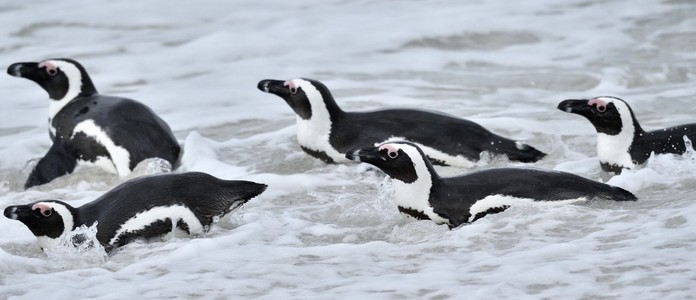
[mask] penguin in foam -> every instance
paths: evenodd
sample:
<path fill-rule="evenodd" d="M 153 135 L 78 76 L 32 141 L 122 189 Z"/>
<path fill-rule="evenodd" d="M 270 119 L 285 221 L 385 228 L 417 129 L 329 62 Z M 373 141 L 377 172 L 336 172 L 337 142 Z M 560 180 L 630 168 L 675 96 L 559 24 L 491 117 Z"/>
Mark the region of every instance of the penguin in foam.
<path fill-rule="evenodd" d="M 237 180 L 222 180 L 207 174 L 198 172 L 172 173 L 141 177 L 126 182 L 114 188 L 97 199 L 79 207 L 73 207 L 65 202 L 54 200 L 44 200 L 25 205 L 8 206 L 4 211 L 4 216 L 24 223 L 37 238 L 38 244 L 43 249 L 53 248 L 70 232 L 84 225 L 90 227 L 96 223 L 98 241 L 109 251 L 135 240 L 158 237 L 174 231 L 182 231 L 189 234 L 200 234 L 208 230 L 215 219 L 225 215 L 263 192 L 267 186 L 259 183 Z"/>
<path fill-rule="evenodd" d="M 49 110 L 49 134 L 53 144 L 46 154 L 35 166 L 25 184 L 25 188 L 47 183 L 56 178 L 73 172 L 78 163 L 96 164 L 123 177 L 129 174 L 138 163 L 149 158 L 160 158 L 166 160 L 175 168 L 181 149 L 169 126 L 150 109 L 142 103 L 129 99 L 98 94 L 96 89 L 85 69 L 76 61 L 69 59 L 50 59 L 40 62 L 25 62 L 12 64 L 7 71 L 12 76 L 25 78 L 34 81 L 48 93 L 50 99 Z"/>
<path fill-rule="evenodd" d="M 659 154 L 675 154 L 680 155 L 686 152 L 688 142 L 696 140 L 696 124 L 688 124 L 650 131 L 643 130 L 636 118 L 631 108 L 624 100 L 614 97 L 603 96 L 591 99 L 570 99 L 562 101 L 558 105 L 559 110 L 580 115 L 588 119 L 597 130 L 597 152 L 602 170 L 609 175 L 620 174 L 623 169 L 633 169 L 645 163 L 652 153 Z"/>
<path fill-rule="evenodd" d="M 595 199 L 602 199 L 618 201 L 634 201 L 637 197 L 624 189 L 593 181 L 570 173 L 523 168 L 500 168 L 478 171 L 454 177 L 443 178 L 438 175 L 424 153 L 417 145 L 406 142 L 389 142 L 381 145 L 361 148 L 348 152 L 347 159 L 368 163 L 382 170 L 392 179 L 395 201 L 401 213 L 422 220 L 431 220 L 438 224 L 447 224 L 451 229 L 466 223 L 472 222 L 486 215 L 503 211 L 515 203 L 535 203 L 549 205 L 561 205 Z"/>
<path fill-rule="evenodd" d="M 389 109 L 365 112 L 346 112 L 339 107 L 327 87 L 319 81 L 308 79 L 294 79 L 285 81 L 273 80 L 263 80 L 258 83 L 258 88 L 262 91 L 274 94 L 284 99 L 297 115 L 297 139 L 302 149 L 309 154 L 326 162 L 348 162 L 344 155 L 350 150 L 368 144 L 376 144 L 396 140 L 405 140 L 417 144 L 435 164 L 461 167 L 471 167 L 479 160 L 482 152 L 507 156 L 511 161 L 534 162 L 544 157 L 544 153 L 526 144 L 500 136 L 471 121 L 431 111 L 412 109 Z"/>

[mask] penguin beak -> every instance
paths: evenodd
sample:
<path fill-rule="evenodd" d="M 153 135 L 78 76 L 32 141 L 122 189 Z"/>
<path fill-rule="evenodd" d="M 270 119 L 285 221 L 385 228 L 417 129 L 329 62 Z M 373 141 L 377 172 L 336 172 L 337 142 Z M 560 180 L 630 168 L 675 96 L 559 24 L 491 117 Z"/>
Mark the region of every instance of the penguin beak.
<path fill-rule="evenodd" d="M 290 91 L 287 86 L 284 85 L 285 81 L 266 79 L 260 81 L 257 86 L 258 89 L 264 92 L 274 94 L 281 97 L 281 98 L 285 98 L 290 96 Z"/>
<path fill-rule="evenodd" d="M 564 100 L 559 103 L 557 108 L 563 111 L 568 113 L 572 113 L 588 117 L 594 113 L 593 107 L 588 104 L 589 100 L 583 99 L 567 99 L 569 100 Z"/>
<path fill-rule="evenodd" d="M 385 160 L 380 152 L 378 147 L 364 147 L 348 151 L 345 156 L 345 157 L 350 160 L 358 162 L 363 162 L 373 164 L 375 163 L 373 162 Z"/>
<path fill-rule="evenodd" d="M 21 62 L 19 63 L 15 63 L 9 66 L 7 70 L 8 74 L 15 77 L 21 77 L 36 81 L 39 77 L 39 64 L 35 62 Z"/>
<path fill-rule="evenodd" d="M 32 210 L 30 206 L 24 205 L 19 206 L 11 206 L 7 207 L 4 211 L 4 216 L 10 219 L 22 221 L 26 219 L 31 217 L 36 218 L 40 218 L 40 213 L 36 213 Z"/>

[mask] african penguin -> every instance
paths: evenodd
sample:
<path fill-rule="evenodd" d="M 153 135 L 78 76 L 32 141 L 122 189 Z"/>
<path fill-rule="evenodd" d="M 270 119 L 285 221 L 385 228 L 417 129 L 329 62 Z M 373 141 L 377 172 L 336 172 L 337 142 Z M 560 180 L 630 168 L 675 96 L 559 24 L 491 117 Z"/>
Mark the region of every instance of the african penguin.
<path fill-rule="evenodd" d="M 156 157 L 166 160 L 175 168 L 181 149 L 169 126 L 144 104 L 130 99 L 100 95 L 97 91 L 85 69 L 76 61 L 69 59 L 50 59 L 39 62 L 25 62 L 12 64 L 7 71 L 12 76 L 26 78 L 35 82 L 47 91 L 50 99 L 49 112 L 49 134 L 53 143 L 47 154 L 36 165 L 25 184 L 25 188 L 47 183 L 60 176 L 72 173 L 78 163 L 91 163 L 96 164 L 122 177 L 128 175 L 137 164 L 143 160 Z"/>
<path fill-rule="evenodd" d="M 535 162 L 546 155 L 529 145 L 502 137 L 471 121 L 435 112 L 412 109 L 390 109 L 365 112 L 345 112 L 338 106 L 327 87 L 319 81 L 308 79 L 294 79 L 285 81 L 273 80 L 263 80 L 258 83 L 259 90 L 282 97 L 296 114 L 298 130 L 297 139 L 302 149 L 309 154 L 326 162 L 348 162 L 344 155 L 350 150 L 363 145 L 380 143 L 388 141 L 405 140 L 419 145 L 430 159 L 437 164 L 471 168 L 480 158 L 482 152 L 507 155 L 510 160 L 526 162 Z"/>
<path fill-rule="evenodd" d="M 696 124 L 689 124 L 651 131 L 644 131 L 638 122 L 630 106 L 622 99 L 604 96 L 588 100 L 584 99 L 580 100 L 571 99 L 562 101 L 558 105 L 559 110 L 580 115 L 588 119 L 594 126 L 597 132 L 597 154 L 603 171 L 611 175 L 620 174 L 623 169 L 633 169 L 645 163 L 652 153 L 659 154 L 683 154 L 686 150 L 686 137 L 691 141 L 696 141 Z"/>
<path fill-rule="evenodd" d="M 46 249 L 54 247 L 71 231 L 83 225 L 90 227 L 96 223 L 98 241 L 109 251 L 126 244 L 136 239 L 146 239 L 164 235 L 175 230 L 181 230 L 189 234 L 198 234 L 206 231 L 216 217 L 221 217 L 262 193 L 266 188 L 266 184 L 235 180 L 222 180 L 207 174 L 198 172 L 172 173 L 141 177 L 126 182 L 114 188 L 97 199 L 79 207 L 73 207 L 64 202 L 53 200 L 45 200 L 26 205 L 9 206 L 4 211 L 5 217 L 20 221 L 26 225 L 37 238 L 40 247 Z"/>
<path fill-rule="evenodd" d="M 438 224 L 446 224 L 452 229 L 462 224 L 472 222 L 488 214 L 501 212 L 514 203 L 529 202 L 558 205 L 598 198 L 619 201 L 631 201 L 637 199 L 633 194 L 623 189 L 594 181 L 570 173 L 522 168 L 500 168 L 478 171 L 456 177 L 442 178 L 437 174 L 422 150 L 416 144 L 405 142 L 389 142 L 381 145 L 361 148 L 349 152 L 346 157 L 352 160 L 368 163 L 380 169 L 392 178 L 396 203 L 400 212 L 418 219 L 429 219 Z"/>

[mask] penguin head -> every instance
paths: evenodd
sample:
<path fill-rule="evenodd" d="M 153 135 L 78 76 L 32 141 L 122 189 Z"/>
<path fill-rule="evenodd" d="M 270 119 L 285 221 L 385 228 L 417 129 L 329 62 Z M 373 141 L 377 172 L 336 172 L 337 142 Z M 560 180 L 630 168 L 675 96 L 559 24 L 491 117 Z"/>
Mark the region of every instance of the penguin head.
<path fill-rule="evenodd" d="M 588 119 L 594 126 L 597 132 L 612 136 L 628 134 L 632 137 L 634 133 L 635 129 L 639 128 L 638 124 L 630 107 L 626 102 L 621 99 L 614 97 L 604 96 L 586 100 L 587 99 L 579 100 L 572 99 L 564 100 L 558 104 L 558 109 L 570 113 L 581 115 Z"/>
<path fill-rule="evenodd" d="M 34 81 L 46 91 L 49 95 L 50 99 L 58 101 L 68 101 L 80 96 L 89 96 L 97 93 L 96 89 L 84 68 L 77 62 L 71 59 L 61 58 L 45 60 L 40 62 L 23 62 L 15 63 L 9 66 L 7 72 L 10 76 L 21 77 Z"/>
<path fill-rule="evenodd" d="M 372 165 L 380 169 L 393 179 L 408 184 L 414 183 L 421 177 L 428 177 L 432 178 L 437 176 L 432 165 L 423 152 L 417 145 L 409 142 L 388 142 L 377 146 L 371 147 L 364 147 L 350 151 L 346 154 L 346 158 L 355 161 L 364 162 Z"/>
<path fill-rule="evenodd" d="M 259 82 L 257 86 L 259 90 L 268 93 L 274 94 L 285 100 L 288 105 L 292 108 L 299 118 L 306 120 L 311 120 L 314 114 L 321 113 L 320 110 L 327 111 L 330 117 L 342 111 L 335 102 L 328 88 L 322 83 L 316 80 L 301 78 L 283 81 L 267 79 Z"/>
<path fill-rule="evenodd" d="M 44 249 L 49 249 L 58 244 L 62 237 L 74 229 L 75 225 L 75 209 L 71 206 L 63 202 L 54 200 L 45 200 L 26 205 L 9 206 L 4 211 L 4 216 L 11 219 L 24 223 L 37 238 L 39 246 Z"/>

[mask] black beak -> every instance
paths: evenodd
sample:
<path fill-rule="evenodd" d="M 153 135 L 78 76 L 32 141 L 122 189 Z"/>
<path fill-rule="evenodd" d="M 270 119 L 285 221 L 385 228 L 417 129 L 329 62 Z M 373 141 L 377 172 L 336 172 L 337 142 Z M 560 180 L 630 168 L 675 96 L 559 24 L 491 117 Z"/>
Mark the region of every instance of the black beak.
<path fill-rule="evenodd" d="M 581 99 L 567 99 L 569 100 L 564 100 L 559 103 L 557 108 L 565 112 L 569 113 L 573 113 L 585 116 L 587 116 L 593 113 L 593 107 L 588 104 L 589 100 Z"/>
<path fill-rule="evenodd" d="M 274 94 L 284 98 L 290 95 L 289 89 L 285 85 L 285 81 L 277 80 L 266 79 L 260 81 L 257 86 L 258 89 L 264 92 Z"/>
<path fill-rule="evenodd" d="M 22 62 L 20 63 L 15 63 L 9 66 L 7 70 L 8 74 L 15 77 L 22 77 L 26 78 L 31 79 L 35 78 L 39 70 L 38 63 L 34 62 Z"/>
<path fill-rule="evenodd" d="M 377 160 L 383 160 L 382 155 L 381 155 L 378 147 L 364 147 L 362 148 L 354 149 L 347 152 L 345 156 L 347 159 L 358 162 L 364 162 L 369 163 L 373 162 Z"/>
<path fill-rule="evenodd" d="M 25 205 L 21 205 L 19 206 L 11 206 L 7 207 L 4 211 L 4 216 L 10 219 L 17 220 L 21 220 L 31 216 L 36 217 L 40 217 L 32 211 L 30 206 Z"/>

